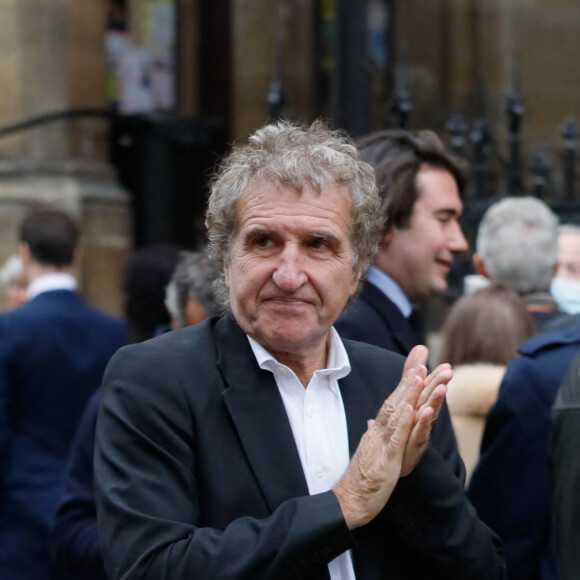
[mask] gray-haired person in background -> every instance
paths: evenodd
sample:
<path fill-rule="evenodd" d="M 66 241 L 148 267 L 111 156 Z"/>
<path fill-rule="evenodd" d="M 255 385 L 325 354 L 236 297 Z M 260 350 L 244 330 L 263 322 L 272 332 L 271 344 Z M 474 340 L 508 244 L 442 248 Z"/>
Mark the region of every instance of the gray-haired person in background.
<path fill-rule="evenodd" d="M 8 258 L 0 270 L 0 283 L 4 288 L 6 299 L 6 305 L 8 309 L 13 309 L 23 304 L 27 299 L 26 292 L 27 286 L 27 282 L 23 267 L 22 259 L 19 255 L 15 254 Z"/>
<path fill-rule="evenodd" d="M 207 317 L 219 314 L 222 310 L 216 297 L 215 282 L 220 273 L 218 264 L 209 257 L 206 250 L 196 252 L 186 251 L 181 252 L 173 274 L 169 283 L 166 288 L 165 303 L 171 318 L 171 325 L 173 329 L 182 328 L 189 325 L 198 323 Z"/>
<path fill-rule="evenodd" d="M 476 249 L 473 259 L 476 272 L 496 283 L 511 288 L 523 297 L 539 331 L 549 330 L 571 322 L 569 316 L 561 310 L 550 292 L 550 285 L 556 271 L 558 254 L 558 218 L 546 203 L 534 197 L 507 197 L 489 207 L 485 213 L 479 225 L 476 240 Z"/>
<path fill-rule="evenodd" d="M 580 314 L 580 226 L 576 224 L 561 224 L 558 230 L 559 234 L 558 239 L 558 266 L 554 277 L 551 284 L 551 293 L 561 309 L 569 314 L 576 315 Z"/>

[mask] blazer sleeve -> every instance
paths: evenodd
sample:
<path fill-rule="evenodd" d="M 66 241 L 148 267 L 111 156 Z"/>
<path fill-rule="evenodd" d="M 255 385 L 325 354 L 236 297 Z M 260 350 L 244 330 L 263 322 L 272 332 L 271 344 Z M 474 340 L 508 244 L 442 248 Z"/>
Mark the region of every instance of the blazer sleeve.
<path fill-rule="evenodd" d="M 465 485 L 466 477 L 466 471 L 465 466 L 459 452 L 457 442 L 453 428 L 447 403 L 445 399 L 433 427 L 430 440 L 432 446 L 439 452 L 446 463 L 449 469 L 462 485 Z"/>
<path fill-rule="evenodd" d="M 189 406 L 191 394 L 183 392 L 193 385 L 182 385 L 175 369 L 179 362 L 152 349 L 143 349 L 137 345 L 120 350 L 113 358 L 105 374 L 102 399 L 96 431 L 95 464 L 95 486 L 99 533 L 109 580 L 176 580 L 202 577 L 206 580 L 221 578 L 256 580 L 325 575 L 326 563 L 353 545 L 353 538 L 344 521 L 338 501 L 332 492 L 287 500 L 266 517 L 237 517 L 222 529 L 200 525 L 203 508 L 203 492 L 196 477 L 196 463 L 200 453 L 211 454 L 211 449 L 197 449 Z M 199 376 L 189 379 L 201 385 L 209 377 Z M 210 410 L 206 421 L 212 421 Z"/>
<path fill-rule="evenodd" d="M 440 454 L 430 445 L 417 467 L 410 475 L 400 480 L 386 507 L 385 513 L 394 528 L 419 560 L 422 556 L 431 563 L 430 576 L 434 578 L 482 580 L 502 580 L 506 578 L 506 569 L 501 541 L 478 517 L 473 507 L 467 499 L 462 483 L 452 475 Z"/>
<path fill-rule="evenodd" d="M 571 548 L 577 546 L 580 533 L 580 502 L 578 498 L 578 485 L 580 481 L 580 401 L 580 354 L 572 362 L 560 387 L 552 411 L 552 417 L 550 455 L 551 494 L 552 522 L 561 580 L 577 580 L 580 574 L 580 550 Z"/>

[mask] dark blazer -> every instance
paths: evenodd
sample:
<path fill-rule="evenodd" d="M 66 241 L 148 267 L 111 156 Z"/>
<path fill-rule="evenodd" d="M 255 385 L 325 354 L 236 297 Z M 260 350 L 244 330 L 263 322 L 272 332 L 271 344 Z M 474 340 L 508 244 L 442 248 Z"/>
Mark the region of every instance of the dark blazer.
<path fill-rule="evenodd" d="M 64 495 L 55 517 L 50 539 L 52 558 L 58 570 L 68 578 L 83 580 L 106 580 L 105 572 L 98 538 L 93 479 L 94 446 L 96 421 L 100 402 L 100 388 L 92 396 L 82 416 L 72 444 L 65 479 Z"/>
<path fill-rule="evenodd" d="M 558 576 L 551 530 L 548 458 L 551 410 L 559 386 L 572 359 L 580 350 L 580 323 L 573 326 L 536 335 L 523 343 L 517 351 L 521 354 L 509 364 L 500 387 L 497 400 L 490 410 L 483 435 L 480 459 L 471 477 L 468 494 L 481 518 L 500 535 L 505 547 L 509 580 L 557 580 Z"/>
<path fill-rule="evenodd" d="M 95 455 L 95 484 L 99 532 L 109 580 L 177 580 L 197 577 L 244 580 L 299 578 L 328 579 L 327 562 L 351 548 L 358 580 L 435 578 L 456 579 L 504 578 L 496 537 L 480 522 L 445 457 L 431 445 L 413 473 L 401 480 L 383 512 L 370 524 L 352 533 L 347 529 L 338 501 L 332 491 L 310 496 L 285 410 L 272 373 L 259 369 L 246 337 L 229 312 L 222 316 L 118 351 L 106 371 L 97 428 Z M 362 343 L 345 341 L 353 372 L 339 382 L 345 408 L 351 455 L 384 399 L 398 383 L 404 362 L 401 357 Z"/>
<path fill-rule="evenodd" d="M 580 353 L 572 361 L 560 386 L 552 409 L 551 442 L 550 448 L 551 502 L 552 523 L 557 552 L 560 580 L 577 580 L 580 576 L 580 550 L 574 548 L 578 543 L 580 536 L 580 497 L 578 490 L 580 479 L 580 398 Z"/>
<path fill-rule="evenodd" d="M 56 290 L 41 294 L 17 309 L 0 314 L 0 578 L 14 580 L 42 580 L 49 577 L 48 534 L 50 524 L 62 495 L 63 479 L 70 444 L 82 412 L 90 396 L 99 385 L 107 362 L 114 352 L 127 342 L 125 328 L 121 322 L 104 315 L 85 304 L 75 292 Z"/>
<path fill-rule="evenodd" d="M 395 304 L 380 290 L 370 282 L 365 281 L 362 288 L 353 305 L 340 316 L 335 325 L 340 335 L 346 338 L 373 344 L 402 355 L 407 356 L 412 348 L 425 340 L 417 332 Z"/>

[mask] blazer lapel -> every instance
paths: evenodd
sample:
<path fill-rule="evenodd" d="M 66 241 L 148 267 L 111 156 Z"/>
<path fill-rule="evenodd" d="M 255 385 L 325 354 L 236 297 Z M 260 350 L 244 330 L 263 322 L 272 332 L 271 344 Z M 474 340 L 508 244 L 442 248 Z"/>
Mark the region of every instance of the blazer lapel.
<path fill-rule="evenodd" d="M 413 347 L 421 342 L 421 339 L 408 320 L 403 315 L 397 306 L 380 290 L 367 281 L 361 292 L 361 298 L 368 302 L 380 316 L 384 323 L 391 331 L 393 338 L 399 345 L 402 353 L 408 354 Z"/>
<path fill-rule="evenodd" d="M 259 368 L 246 336 L 237 324 L 232 314 L 228 312 L 216 323 L 216 339 L 218 350 L 218 366 L 225 382 L 224 399 L 237 431 L 248 460 L 269 507 L 273 511 L 283 502 L 289 499 L 309 494 L 293 435 L 281 397 L 272 374 Z"/>

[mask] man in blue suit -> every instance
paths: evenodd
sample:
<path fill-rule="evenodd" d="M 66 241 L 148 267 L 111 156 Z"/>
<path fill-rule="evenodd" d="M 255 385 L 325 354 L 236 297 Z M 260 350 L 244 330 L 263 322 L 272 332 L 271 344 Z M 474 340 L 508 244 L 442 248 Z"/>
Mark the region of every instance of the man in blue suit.
<path fill-rule="evenodd" d="M 57 578 L 50 570 L 47 540 L 48 530 L 62 492 L 64 473 L 70 443 L 82 412 L 90 396 L 100 384 L 105 366 L 112 354 L 128 340 L 123 323 L 98 312 L 84 303 L 76 292 L 76 281 L 72 273 L 77 250 L 78 229 L 66 213 L 46 209 L 33 211 L 23 221 L 20 228 L 20 250 L 28 283 L 28 301 L 18 309 L 0 314 L 0 578 L 14 580 L 45 580 Z"/>
<path fill-rule="evenodd" d="M 373 166 L 381 200 L 380 220 L 381 224 L 380 247 L 356 302 L 338 320 L 336 326 L 342 336 L 376 345 L 406 356 L 415 345 L 425 342 L 419 318 L 413 308 L 424 299 L 445 292 L 447 288 L 446 277 L 456 254 L 469 249 L 458 222 L 463 209 L 462 201 L 467 175 L 463 163 L 448 153 L 439 138 L 431 131 L 386 130 L 369 135 L 358 143 L 362 159 Z"/>

